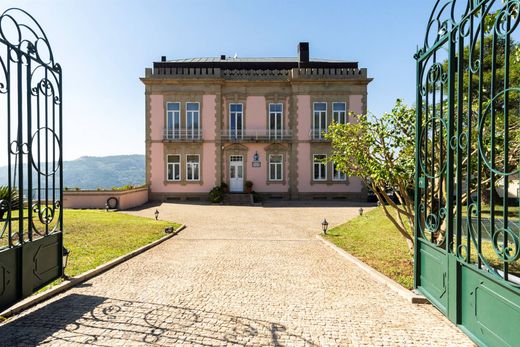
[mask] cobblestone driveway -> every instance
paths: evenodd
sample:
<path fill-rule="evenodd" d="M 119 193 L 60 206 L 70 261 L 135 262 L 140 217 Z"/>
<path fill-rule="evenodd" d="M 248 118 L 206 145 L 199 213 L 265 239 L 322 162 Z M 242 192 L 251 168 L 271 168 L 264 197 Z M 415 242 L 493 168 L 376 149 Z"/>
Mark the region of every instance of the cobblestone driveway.
<path fill-rule="evenodd" d="M 246 207 L 164 204 L 159 207 L 161 219 L 174 220 L 187 224 L 188 228 L 176 237 L 96 278 L 28 311 L 0 327 L 0 345 L 28 345 L 43 344 L 60 345 L 89 344 L 101 346 L 140 345 L 146 344 L 164 346 L 183 344 L 214 345 L 331 345 L 436 346 L 451 345 L 455 346 L 472 345 L 468 339 L 430 305 L 412 305 L 325 246 L 315 237 L 325 216 L 333 226 L 357 215 L 358 207 L 326 205 L 319 207 L 306 205 L 286 207 L 271 205 L 264 207 Z M 155 207 L 130 213 L 152 217 Z"/>

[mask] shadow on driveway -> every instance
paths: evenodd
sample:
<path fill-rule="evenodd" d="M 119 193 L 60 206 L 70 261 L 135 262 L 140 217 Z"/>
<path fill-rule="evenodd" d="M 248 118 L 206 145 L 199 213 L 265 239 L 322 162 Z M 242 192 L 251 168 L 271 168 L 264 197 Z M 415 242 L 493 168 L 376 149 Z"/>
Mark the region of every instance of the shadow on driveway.
<path fill-rule="evenodd" d="M 229 343 L 241 345 L 260 344 L 278 345 L 287 343 L 294 344 L 316 345 L 310 340 L 288 333 L 286 327 L 277 323 L 214 312 L 177 306 L 134 301 L 112 299 L 103 297 L 75 294 L 71 294 L 24 316 L 0 326 L 1 345 L 34 345 L 45 343 L 61 345 L 72 344 L 112 345 L 131 344 L 147 344 L 163 346 L 170 346 L 176 343 L 196 343 L 202 345 Z"/>

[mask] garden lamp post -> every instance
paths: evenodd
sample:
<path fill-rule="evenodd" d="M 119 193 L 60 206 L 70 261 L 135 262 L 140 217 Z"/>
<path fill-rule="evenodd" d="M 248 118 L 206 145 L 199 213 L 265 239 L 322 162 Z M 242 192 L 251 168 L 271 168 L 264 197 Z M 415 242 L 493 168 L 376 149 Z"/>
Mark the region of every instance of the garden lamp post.
<path fill-rule="evenodd" d="M 158 209 L 157 208 L 154 213 L 156 221 L 157 219 L 158 221 L 159 213 Z"/>
<path fill-rule="evenodd" d="M 323 234 L 327 234 L 328 224 L 327 220 L 324 218 L 323 222 L 321 223 L 323 232 L 325 233 Z"/>

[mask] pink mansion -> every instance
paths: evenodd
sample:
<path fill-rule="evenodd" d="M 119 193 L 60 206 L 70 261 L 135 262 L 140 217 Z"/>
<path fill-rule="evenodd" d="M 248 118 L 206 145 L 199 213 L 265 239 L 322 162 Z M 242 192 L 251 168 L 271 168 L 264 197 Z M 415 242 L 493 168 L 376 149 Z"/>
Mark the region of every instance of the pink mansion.
<path fill-rule="evenodd" d="M 366 192 L 359 178 L 347 176 L 335 168 L 333 164 L 322 162 L 330 152 L 330 142 L 322 137 L 331 122 L 350 122 L 349 113 L 365 113 L 367 106 L 367 86 L 371 79 L 367 77 L 367 70 L 352 62 L 310 59 L 308 42 L 298 44 L 298 58 L 232 58 L 228 57 L 169 60 L 164 57 L 145 70 L 145 77 L 141 79 L 146 88 L 146 178 L 152 200 L 205 199 L 213 187 L 226 183 L 230 192 L 243 193 L 246 181 L 253 182 L 253 190 L 267 198 L 280 199 L 365 199 Z"/>

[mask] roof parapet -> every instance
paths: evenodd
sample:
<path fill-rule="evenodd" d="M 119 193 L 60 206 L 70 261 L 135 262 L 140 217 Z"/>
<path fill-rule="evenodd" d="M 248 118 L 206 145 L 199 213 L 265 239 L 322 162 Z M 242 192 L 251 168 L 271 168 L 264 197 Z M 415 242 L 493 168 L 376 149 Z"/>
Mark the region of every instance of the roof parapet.
<path fill-rule="evenodd" d="M 360 79 L 367 79 L 367 68 L 298 68 L 273 70 L 269 69 L 232 69 L 210 68 L 188 68 L 166 67 L 156 67 L 153 69 L 149 68 L 145 69 L 145 78 L 152 78 L 177 79 L 213 79 L 236 80 L 319 80 L 337 80 Z"/>

